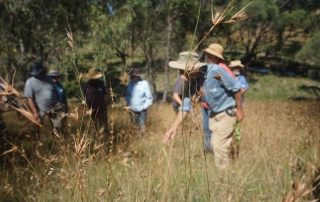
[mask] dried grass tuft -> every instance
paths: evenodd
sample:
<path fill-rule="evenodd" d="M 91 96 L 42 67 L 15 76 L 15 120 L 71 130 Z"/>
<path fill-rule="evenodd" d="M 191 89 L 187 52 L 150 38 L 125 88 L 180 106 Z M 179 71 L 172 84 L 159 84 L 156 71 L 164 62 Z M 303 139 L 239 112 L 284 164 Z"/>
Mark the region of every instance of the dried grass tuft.
<path fill-rule="evenodd" d="M 42 124 L 37 121 L 34 117 L 33 114 L 27 106 L 24 106 L 24 108 L 21 107 L 19 108 L 9 105 L 11 107 L 22 114 L 24 116 L 32 122 L 36 124 L 41 127 L 42 127 Z"/>
<path fill-rule="evenodd" d="M 7 81 L 0 77 L 1 82 L 0 85 L 3 89 L 4 90 L 0 90 L 0 95 L 14 95 L 18 97 L 21 97 L 21 94 L 13 87 L 14 83 L 14 79 L 12 82 L 12 85 L 10 85 Z"/>
<path fill-rule="evenodd" d="M 302 197 L 306 195 L 311 193 L 314 190 L 310 187 L 312 187 L 313 182 L 317 180 L 320 176 L 316 177 L 315 179 L 311 180 L 308 182 L 306 181 L 306 177 L 304 174 L 303 176 L 301 179 L 301 181 L 299 178 L 295 180 L 293 187 L 293 189 L 289 191 L 289 192 L 286 197 L 283 195 L 282 201 L 285 202 L 298 202 L 300 201 L 300 197 Z M 317 201 L 316 199 L 315 201 Z"/>
<path fill-rule="evenodd" d="M 130 72 L 132 71 L 132 67 L 128 73 L 124 72 L 123 75 L 120 76 L 119 79 L 123 84 L 126 84 L 128 80 Z"/>

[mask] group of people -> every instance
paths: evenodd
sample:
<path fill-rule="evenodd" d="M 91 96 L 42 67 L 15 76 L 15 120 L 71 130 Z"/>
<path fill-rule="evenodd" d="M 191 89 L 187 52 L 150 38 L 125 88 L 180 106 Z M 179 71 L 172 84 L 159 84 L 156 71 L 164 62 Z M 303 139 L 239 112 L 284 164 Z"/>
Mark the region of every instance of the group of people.
<path fill-rule="evenodd" d="M 196 103 L 192 103 L 192 97 L 197 96 L 201 100 L 202 110 L 203 129 L 205 133 L 204 144 L 205 151 L 214 151 L 214 163 L 218 168 L 223 169 L 228 166 L 230 159 L 230 149 L 235 125 L 236 121 L 241 121 L 244 117 L 242 106 L 244 102 L 244 94 L 249 87 L 244 76 L 240 74 L 241 70 L 244 66 L 239 59 L 230 62 L 229 66 L 225 65 L 223 54 L 224 48 L 219 44 L 214 43 L 204 50 L 209 62 L 208 64 L 199 62 L 199 54 L 192 52 L 181 52 L 177 61 L 170 61 L 169 66 L 180 70 L 180 74 L 174 86 L 173 95 L 173 107 L 177 115 L 175 120 L 171 128 L 164 134 L 163 142 L 168 143 L 174 138 L 176 131 L 188 113 L 193 111 L 192 106 Z"/>
<path fill-rule="evenodd" d="M 203 63 L 199 62 L 199 56 L 197 53 L 185 51 L 180 53 L 177 61 L 170 61 L 168 65 L 173 68 L 179 69 L 180 75 L 175 83 L 173 91 L 173 107 L 176 114 L 176 118 L 172 126 L 164 135 L 163 142 L 168 143 L 174 138 L 176 131 L 188 113 L 193 111 L 193 106 L 197 103 L 192 103 L 194 95 L 201 100 L 203 128 L 205 133 L 204 144 L 205 150 L 214 152 L 214 162 L 217 167 L 222 169 L 228 166 L 230 160 L 229 153 L 236 121 L 241 121 L 244 117 L 242 106 L 244 99 L 244 94 L 248 88 L 248 84 L 240 71 L 244 67 L 240 60 L 235 60 L 230 62 L 229 66 L 225 65 L 223 54 L 223 47 L 219 44 L 214 43 L 210 45 L 204 51 L 209 63 Z M 38 62 L 33 64 L 31 73 L 32 77 L 27 80 L 24 90 L 24 96 L 27 100 L 34 119 L 39 123 L 43 124 L 44 118 L 49 117 L 53 126 L 58 132 L 62 132 L 65 127 L 68 114 L 68 104 L 65 91 L 63 87 L 59 81 L 60 73 L 55 70 L 47 71 L 47 67 Z M 109 103 L 110 92 L 106 82 L 99 79 L 104 75 L 95 68 L 90 68 L 84 76 L 89 80 L 82 85 L 82 91 L 87 107 L 87 116 L 92 120 L 95 131 L 102 131 L 103 135 L 107 136 L 108 129 L 107 120 L 107 106 Z M 129 74 L 131 81 L 127 87 L 125 96 L 126 104 L 125 108 L 129 111 L 132 123 L 140 128 L 143 137 L 145 134 L 145 126 L 147 111 L 153 101 L 153 97 L 148 82 L 142 79 L 138 68 L 132 68 Z M 39 126 L 34 124 L 33 132 L 36 137 L 39 133 Z M 2 119 L 0 120 L 0 129 L 6 128 Z"/>
<path fill-rule="evenodd" d="M 69 114 L 68 104 L 65 90 L 59 80 L 61 75 L 57 70 L 52 70 L 48 72 L 48 68 L 38 61 L 32 65 L 31 77 L 26 81 L 23 96 L 26 100 L 33 117 L 34 121 L 32 128 L 32 135 L 35 139 L 39 138 L 40 133 L 40 129 L 39 125 L 43 125 L 45 117 L 48 117 L 53 128 L 59 134 L 66 133 L 68 129 L 67 122 L 67 118 Z M 104 138 L 108 136 L 108 128 L 107 105 L 109 104 L 110 94 L 106 79 L 102 80 L 103 74 L 95 68 L 90 68 L 84 76 L 88 81 L 82 84 L 81 87 L 82 93 L 86 103 L 85 116 L 88 120 L 92 121 L 91 133 L 101 132 Z M 143 136 L 145 133 L 145 125 L 147 110 L 152 103 L 153 99 L 149 84 L 144 80 L 142 80 L 138 69 L 133 68 L 130 74 L 131 81 L 129 84 L 126 93 L 127 108 L 130 112 L 132 123 L 138 126 L 141 130 Z M 0 133 L 2 134 L 6 133 L 6 126 L 0 110 Z M 0 102 L 5 103 L 6 96 L 0 96 Z M 0 85 L 0 91 L 3 91 L 2 87 Z"/>

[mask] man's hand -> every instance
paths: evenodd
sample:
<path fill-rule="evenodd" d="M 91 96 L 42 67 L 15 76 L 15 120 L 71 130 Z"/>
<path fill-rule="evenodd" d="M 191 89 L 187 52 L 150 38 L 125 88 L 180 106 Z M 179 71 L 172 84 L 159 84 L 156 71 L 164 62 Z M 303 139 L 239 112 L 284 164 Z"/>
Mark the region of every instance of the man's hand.
<path fill-rule="evenodd" d="M 176 128 L 174 127 L 170 128 L 165 134 L 163 140 L 164 143 L 169 143 L 174 137 L 176 133 Z"/>
<path fill-rule="evenodd" d="M 40 123 L 40 115 L 37 111 L 36 113 L 33 113 L 33 117 L 36 121 Z"/>
<path fill-rule="evenodd" d="M 242 121 L 244 118 L 244 114 L 242 108 L 241 110 L 237 110 L 236 114 L 236 118 L 238 121 Z"/>
<path fill-rule="evenodd" d="M 131 111 L 131 106 L 125 106 L 127 107 L 122 107 L 125 109 L 129 111 L 130 109 Z"/>

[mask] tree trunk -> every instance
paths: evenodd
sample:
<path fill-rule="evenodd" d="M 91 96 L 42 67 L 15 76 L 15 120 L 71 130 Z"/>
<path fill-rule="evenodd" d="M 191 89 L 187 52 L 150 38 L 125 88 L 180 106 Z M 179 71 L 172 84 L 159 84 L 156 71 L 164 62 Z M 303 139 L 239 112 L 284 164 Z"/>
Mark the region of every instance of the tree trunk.
<path fill-rule="evenodd" d="M 164 90 L 162 99 L 162 103 L 164 103 L 167 101 L 167 97 L 169 84 L 168 65 L 168 63 L 170 59 L 171 40 L 172 36 L 172 13 L 171 9 L 168 13 L 167 20 L 167 38 L 166 55 L 165 67 L 164 82 Z"/>
<path fill-rule="evenodd" d="M 157 90 L 155 81 L 153 67 L 154 69 L 154 59 L 153 48 L 152 43 L 146 43 L 148 44 L 144 44 L 143 49 L 147 63 L 146 61 L 146 68 L 147 70 L 150 83 L 153 88 L 153 96 L 155 103 L 158 99 L 157 94 Z"/>
<path fill-rule="evenodd" d="M 126 67 L 126 58 L 128 57 L 128 53 L 127 55 L 124 51 L 120 51 L 118 48 L 114 48 L 116 49 L 116 56 L 120 58 L 122 62 L 121 71 L 121 75 L 123 75 Z"/>

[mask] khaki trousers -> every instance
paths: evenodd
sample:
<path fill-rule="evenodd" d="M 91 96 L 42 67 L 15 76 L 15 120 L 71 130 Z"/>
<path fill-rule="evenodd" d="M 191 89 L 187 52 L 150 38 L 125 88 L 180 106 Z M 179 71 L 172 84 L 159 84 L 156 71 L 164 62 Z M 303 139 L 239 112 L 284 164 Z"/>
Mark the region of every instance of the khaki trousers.
<path fill-rule="evenodd" d="M 234 116 L 230 116 L 224 111 L 222 112 L 217 114 L 211 113 L 209 120 L 209 127 L 212 133 L 211 145 L 212 145 L 214 153 L 214 162 L 216 166 L 220 169 L 223 169 L 228 166 L 230 159 L 230 148 L 232 140 L 232 138 L 234 130 L 234 125 L 236 121 L 236 117 Z"/>

